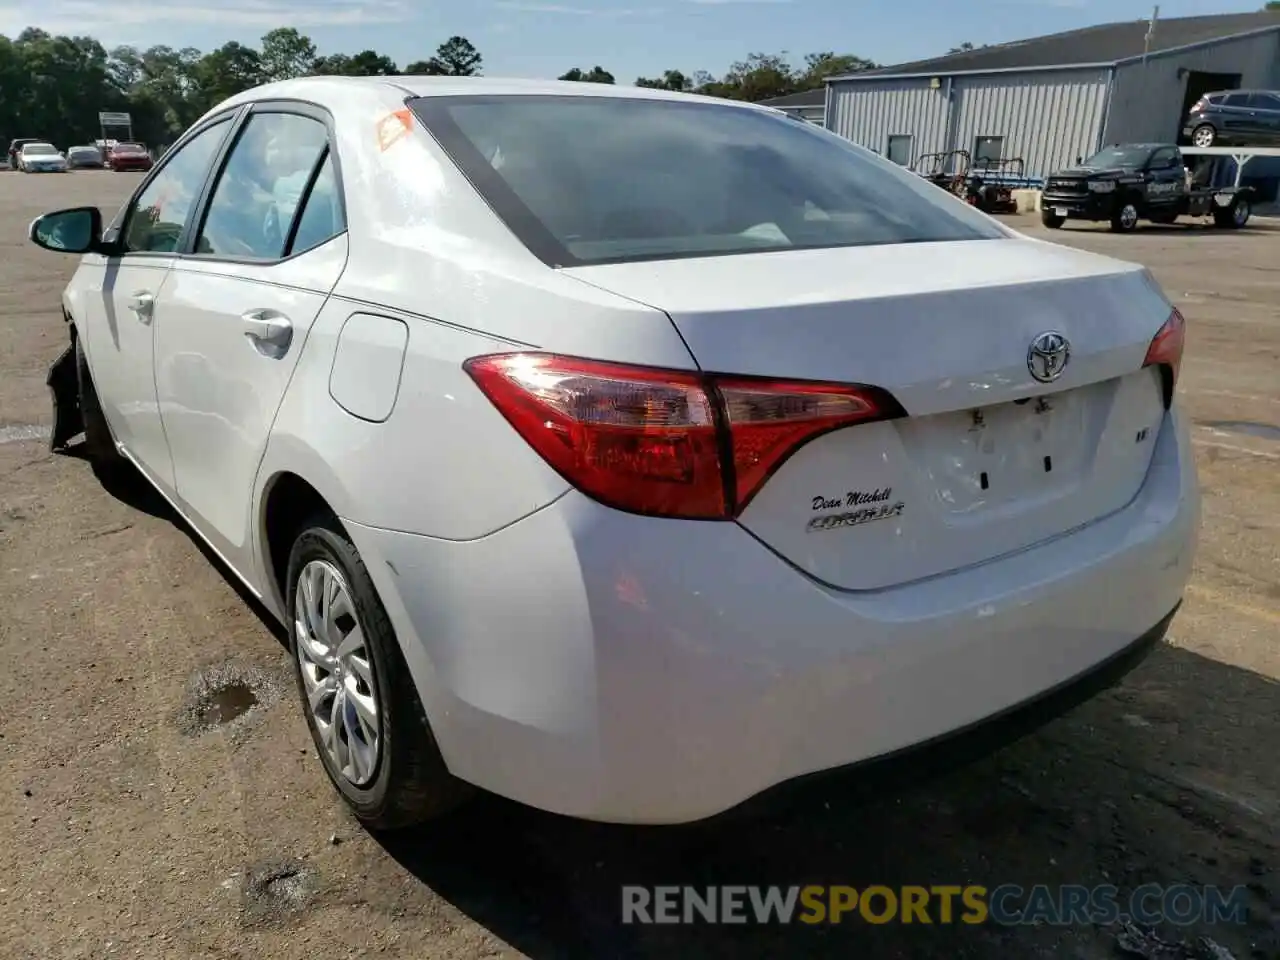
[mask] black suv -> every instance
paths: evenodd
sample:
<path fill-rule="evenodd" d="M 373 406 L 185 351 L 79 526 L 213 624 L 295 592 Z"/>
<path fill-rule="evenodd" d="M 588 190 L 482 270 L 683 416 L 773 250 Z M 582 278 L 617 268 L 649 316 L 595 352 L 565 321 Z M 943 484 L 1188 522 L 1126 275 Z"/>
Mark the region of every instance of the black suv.
<path fill-rule="evenodd" d="M 1195 103 L 1183 125 L 1183 134 L 1196 147 L 1243 145 L 1267 146 L 1280 145 L 1280 92 L 1259 90 L 1251 91 L 1237 90 L 1207 93 Z"/>

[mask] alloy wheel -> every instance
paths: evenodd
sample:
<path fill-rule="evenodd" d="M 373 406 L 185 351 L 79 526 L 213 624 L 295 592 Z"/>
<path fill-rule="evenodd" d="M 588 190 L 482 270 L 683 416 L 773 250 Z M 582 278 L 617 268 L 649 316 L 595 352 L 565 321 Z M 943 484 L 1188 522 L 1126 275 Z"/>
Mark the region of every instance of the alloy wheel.
<path fill-rule="evenodd" d="M 1125 204 L 1122 208 L 1120 214 L 1121 225 L 1127 230 L 1134 228 L 1137 224 L 1138 218 L 1137 210 L 1133 204 Z"/>
<path fill-rule="evenodd" d="M 374 779 L 378 769 L 382 739 L 382 711 L 373 674 L 372 661 L 348 586 L 341 572 L 327 560 L 312 560 L 301 569 L 295 592 L 295 621 L 296 653 L 308 705 L 319 741 L 334 769 L 355 786 L 362 787 Z"/>

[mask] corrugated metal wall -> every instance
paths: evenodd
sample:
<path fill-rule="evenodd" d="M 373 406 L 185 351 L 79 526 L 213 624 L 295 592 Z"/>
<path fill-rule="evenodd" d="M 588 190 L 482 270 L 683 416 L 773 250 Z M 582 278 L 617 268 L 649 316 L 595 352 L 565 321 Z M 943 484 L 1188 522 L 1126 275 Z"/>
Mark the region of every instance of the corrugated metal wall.
<path fill-rule="evenodd" d="M 1174 142 L 1179 134 L 1182 108 L 1187 85 L 1186 71 L 1241 74 L 1241 88 L 1274 88 L 1280 85 L 1280 35 L 1273 33 L 1235 40 L 1161 57 L 1150 58 L 1146 63 L 1125 64 L 1116 69 L 1112 100 L 1105 133 L 1105 142 Z"/>
<path fill-rule="evenodd" d="M 827 128 L 883 155 L 890 135 L 913 134 L 915 155 L 953 149 L 973 150 L 975 138 L 982 136 L 1004 136 L 1004 157 L 1023 156 L 1029 176 L 1040 177 L 1050 170 L 1073 162 L 1076 156 L 1094 153 L 1105 112 L 1108 70 L 1071 70 L 1056 72 L 1039 72 L 943 77 L 937 90 L 931 88 L 929 79 L 894 79 L 835 82 L 831 89 Z"/>
<path fill-rule="evenodd" d="M 884 156 L 889 136 L 908 135 L 914 136 L 913 157 L 947 150 L 948 104 L 945 89 L 931 90 L 928 79 L 838 82 L 832 85 L 828 98 L 827 128 Z"/>
<path fill-rule="evenodd" d="M 953 142 L 956 148 L 973 151 L 977 137 L 1004 137 L 1002 157 L 1023 157 L 1028 177 L 1042 177 L 1051 171 L 1072 164 L 1077 156 L 1086 157 L 1095 152 L 1106 109 L 1108 70 L 1074 70 L 1068 71 L 957 77 Z"/>

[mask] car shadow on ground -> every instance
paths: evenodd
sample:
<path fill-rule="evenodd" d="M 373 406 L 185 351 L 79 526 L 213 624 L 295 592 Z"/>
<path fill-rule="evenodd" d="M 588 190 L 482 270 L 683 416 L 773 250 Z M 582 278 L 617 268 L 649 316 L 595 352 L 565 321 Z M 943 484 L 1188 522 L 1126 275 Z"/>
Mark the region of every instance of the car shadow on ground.
<path fill-rule="evenodd" d="M 185 535 L 253 612 L 276 640 L 287 650 L 289 645 L 287 631 L 202 538 L 193 531 L 176 509 L 143 477 L 130 468 L 119 473 L 107 474 L 94 471 L 101 486 L 106 493 L 135 510 L 171 523 Z M 90 463 L 84 442 L 80 441 L 57 451 L 57 455 Z"/>
<path fill-rule="evenodd" d="M 869 797 L 849 780 L 830 779 L 790 795 L 788 806 L 751 819 L 675 828 L 635 828 L 584 823 L 543 814 L 488 795 L 438 825 L 375 838 L 403 868 L 492 933 L 531 957 L 811 956 L 942 957 L 1116 957 L 1119 927 L 942 923 L 934 905 L 933 924 L 870 923 L 856 913 L 840 924 L 648 925 L 621 923 L 622 886 L 809 885 L 956 885 L 1115 884 L 1123 898 L 1145 883 L 1240 886 L 1248 902 L 1247 923 L 1158 928 L 1159 937 L 1188 944 L 1150 957 L 1199 957 L 1194 937 L 1207 936 L 1239 957 L 1280 957 L 1280 779 L 1273 749 L 1280 740 L 1280 683 L 1163 644 L 1122 684 L 995 755 L 938 778 Z"/>

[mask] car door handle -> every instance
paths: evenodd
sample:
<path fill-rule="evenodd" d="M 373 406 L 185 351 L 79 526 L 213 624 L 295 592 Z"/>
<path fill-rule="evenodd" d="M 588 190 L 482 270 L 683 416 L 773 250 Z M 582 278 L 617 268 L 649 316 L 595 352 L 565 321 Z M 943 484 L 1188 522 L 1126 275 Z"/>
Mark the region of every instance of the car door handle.
<path fill-rule="evenodd" d="M 149 323 L 153 314 L 155 302 L 154 295 L 146 291 L 139 291 L 131 296 L 127 303 L 128 309 L 135 313 L 137 319 L 144 323 Z"/>
<path fill-rule="evenodd" d="M 242 315 L 245 335 L 253 346 L 262 354 L 275 358 L 283 356 L 291 344 L 294 329 L 288 318 L 268 310 L 253 310 Z"/>

